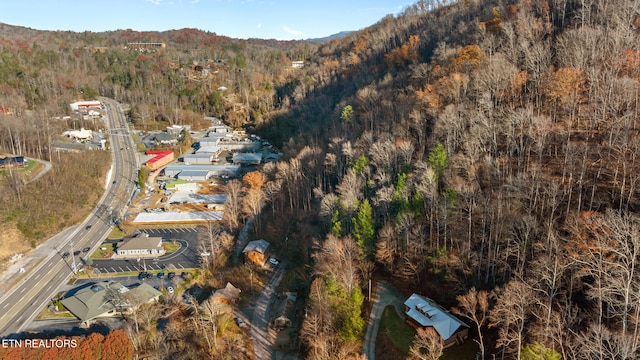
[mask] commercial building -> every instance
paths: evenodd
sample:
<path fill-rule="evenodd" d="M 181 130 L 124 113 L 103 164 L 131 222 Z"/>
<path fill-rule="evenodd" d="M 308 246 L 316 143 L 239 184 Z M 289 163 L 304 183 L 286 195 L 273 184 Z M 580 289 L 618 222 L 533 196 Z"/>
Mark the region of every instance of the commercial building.
<path fill-rule="evenodd" d="M 157 257 L 165 254 L 165 251 L 162 245 L 162 237 L 151 237 L 146 233 L 137 233 L 135 234 L 124 238 L 122 244 L 118 244 L 116 247 L 116 251 L 117 257 Z"/>
<path fill-rule="evenodd" d="M 138 214 L 132 223 L 139 224 L 170 224 L 199 223 L 205 223 L 213 221 L 221 221 L 224 213 L 220 211 L 187 211 L 183 212 L 173 211 L 166 211 L 168 212 L 150 213 L 143 212 Z"/>
<path fill-rule="evenodd" d="M 204 169 L 203 170 L 197 169 L 195 170 L 184 170 L 180 172 L 177 176 L 178 179 L 181 180 L 197 182 L 202 182 L 206 181 L 212 177 L 213 171 Z"/>
<path fill-rule="evenodd" d="M 216 160 L 222 149 L 218 146 L 204 146 L 197 149 L 196 152 L 197 155 L 206 155 L 213 156 Z"/>
<path fill-rule="evenodd" d="M 94 101 L 82 101 L 71 103 L 70 106 L 73 111 L 85 110 L 90 109 L 100 108 L 102 107 L 102 103 L 101 102 L 97 100 L 92 100 Z"/>
<path fill-rule="evenodd" d="M 235 177 L 240 169 L 240 165 L 235 164 L 223 165 L 216 164 L 206 165 L 176 164 L 172 164 L 167 166 L 164 170 L 164 175 L 168 177 L 179 177 L 180 174 L 185 171 L 201 171 L 212 172 L 207 176 L 211 177 L 218 176 Z M 203 175 L 201 174 L 190 174 L 190 176 L 199 175 Z"/>
<path fill-rule="evenodd" d="M 217 158 L 216 154 L 210 153 L 197 153 L 195 154 L 185 154 L 183 157 L 183 162 L 186 164 L 212 164 Z"/>
<path fill-rule="evenodd" d="M 118 314 L 122 311 L 128 311 L 142 304 L 159 300 L 161 293 L 152 287 L 144 283 L 132 288 L 127 288 L 120 283 L 115 281 L 104 281 L 89 284 L 87 287 L 72 289 L 61 302 L 64 307 L 81 321 L 85 325 L 96 318 L 114 316 Z"/>
<path fill-rule="evenodd" d="M 93 139 L 93 133 L 91 130 L 87 130 L 83 128 L 79 129 L 81 130 L 77 130 L 67 131 L 63 132 L 63 136 L 64 136 L 77 141 L 88 141 Z"/>
<path fill-rule="evenodd" d="M 234 153 L 232 157 L 232 160 L 234 164 L 254 165 L 259 165 L 262 161 L 262 153 L 242 153 L 238 152 L 240 153 Z"/>
<path fill-rule="evenodd" d="M 154 157 L 150 159 L 145 163 L 150 170 L 154 171 L 160 168 L 174 160 L 174 154 L 172 150 L 157 151 L 155 150 L 149 150 L 145 152 L 148 155 L 153 155 Z"/>

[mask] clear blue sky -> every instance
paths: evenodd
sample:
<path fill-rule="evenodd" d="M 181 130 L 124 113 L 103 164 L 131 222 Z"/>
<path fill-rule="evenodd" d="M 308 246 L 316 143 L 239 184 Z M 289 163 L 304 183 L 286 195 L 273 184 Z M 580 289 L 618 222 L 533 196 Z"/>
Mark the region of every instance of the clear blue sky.
<path fill-rule="evenodd" d="M 185 28 L 195 28 L 235 38 L 257 38 L 287 40 L 325 37 L 341 31 L 359 30 L 375 23 L 388 14 L 397 14 L 417 0 L 207 0 L 0 0 L 0 22 L 42 30 L 69 30 L 78 32 L 87 31 L 99 32 L 111 30 L 128 29 L 139 31 L 161 31 Z"/>

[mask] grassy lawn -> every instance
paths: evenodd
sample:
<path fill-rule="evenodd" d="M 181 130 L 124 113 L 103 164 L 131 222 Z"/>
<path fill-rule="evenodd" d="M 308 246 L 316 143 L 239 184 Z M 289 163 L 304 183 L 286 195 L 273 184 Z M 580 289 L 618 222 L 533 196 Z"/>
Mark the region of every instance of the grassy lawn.
<path fill-rule="evenodd" d="M 383 334 L 388 336 L 394 346 L 404 354 L 403 359 L 408 352 L 414 338 L 416 331 L 406 323 L 403 319 L 398 316 L 393 306 L 388 306 L 384 309 L 379 329 L 378 336 L 379 337 Z"/>
<path fill-rule="evenodd" d="M 57 319 L 65 319 L 74 318 L 74 317 L 71 313 L 67 311 L 53 312 L 49 311 L 48 306 L 47 306 L 36 316 L 36 320 Z"/>
<path fill-rule="evenodd" d="M 111 257 L 113 255 L 114 251 L 114 246 L 111 244 L 104 244 L 104 245 L 97 249 L 90 257 L 92 259 L 107 259 Z M 106 251 L 101 249 L 106 248 Z"/>
<path fill-rule="evenodd" d="M 166 254 L 169 254 L 174 252 L 178 250 L 181 246 L 182 245 L 178 242 L 163 242 L 162 245 L 166 252 Z"/>
<path fill-rule="evenodd" d="M 405 358 L 413 341 L 416 331 L 411 327 L 401 318 L 397 314 L 395 310 L 392 306 L 387 306 L 384 310 L 382 317 L 378 334 L 376 341 L 376 360 Z M 441 360 L 473 360 L 475 355 L 478 350 L 477 345 L 472 339 L 467 339 L 461 346 L 454 346 L 444 350 Z"/>
<path fill-rule="evenodd" d="M 122 238 L 126 235 L 124 231 L 123 231 L 118 227 L 117 226 L 113 228 L 111 232 L 108 236 L 107 238 L 110 239 L 118 239 Z"/>

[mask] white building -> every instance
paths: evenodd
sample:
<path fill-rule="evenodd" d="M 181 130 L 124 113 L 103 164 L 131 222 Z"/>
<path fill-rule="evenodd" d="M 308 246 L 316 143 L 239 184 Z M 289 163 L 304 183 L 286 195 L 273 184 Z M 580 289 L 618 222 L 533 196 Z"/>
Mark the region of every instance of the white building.
<path fill-rule="evenodd" d="M 90 130 L 86 130 L 83 128 L 79 129 L 81 130 L 76 130 L 68 131 L 64 132 L 63 135 L 71 139 L 78 141 L 85 141 L 92 140 L 93 138 L 93 132 Z"/>
<path fill-rule="evenodd" d="M 197 151 L 196 149 L 196 154 L 206 154 L 213 155 L 216 159 L 220 152 L 221 152 L 221 148 L 218 146 L 201 146 Z"/>
<path fill-rule="evenodd" d="M 132 236 L 124 238 L 122 244 L 118 245 L 117 246 L 116 254 L 120 257 L 157 257 L 165 254 L 165 251 L 162 245 L 162 237 L 151 237 L 146 233 L 138 233 Z"/>
<path fill-rule="evenodd" d="M 99 108 L 103 107 L 101 102 L 97 100 L 92 100 L 94 101 L 82 101 L 71 103 L 70 106 L 73 111 L 77 111 L 82 110 L 93 108 Z"/>

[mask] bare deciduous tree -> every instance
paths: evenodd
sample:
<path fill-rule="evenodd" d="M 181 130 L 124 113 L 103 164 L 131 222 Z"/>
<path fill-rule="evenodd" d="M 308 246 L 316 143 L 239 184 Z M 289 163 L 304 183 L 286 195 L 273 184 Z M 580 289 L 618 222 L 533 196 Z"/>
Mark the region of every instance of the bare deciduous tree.
<path fill-rule="evenodd" d="M 431 327 L 418 329 L 413 342 L 409 350 L 409 355 L 406 359 L 413 360 L 437 360 L 443 355 L 443 343 L 441 338 L 437 332 Z"/>
<path fill-rule="evenodd" d="M 478 340 L 473 339 L 479 344 L 481 355 L 481 359 L 485 359 L 485 346 L 484 344 L 482 328 L 489 318 L 489 295 L 485 290 L 478 291 L 474 288 L 471 288 L 467 294 L 457 296 L 458 306 L 451 309 L 452 313 L 460 315 L 468 318 L 475 324 L 478 335 Z"/>

